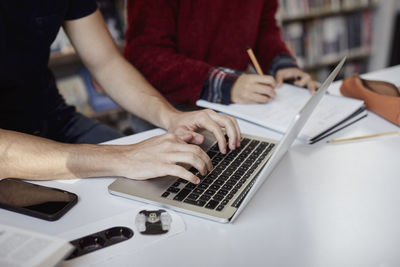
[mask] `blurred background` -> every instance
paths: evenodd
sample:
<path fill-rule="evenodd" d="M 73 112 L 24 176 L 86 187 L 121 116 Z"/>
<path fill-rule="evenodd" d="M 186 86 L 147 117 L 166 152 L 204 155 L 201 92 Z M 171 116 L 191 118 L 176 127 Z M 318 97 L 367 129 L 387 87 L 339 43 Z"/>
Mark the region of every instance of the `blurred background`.
<path fill-rule="evenodd" d="M 279 10 L 276 15 L 277 20 L 281 27 L 283 39 L 301 67 L 319 81 L 323 81 L 337 62 L 346 54 L 348 61 L 338 80 L 357 72 L 361 74 L 400 64 L 400 0 L 279 0 Z M 122 110 L 105 95 L 100 87 L 93 81 L 75 53 L 65 33 L 61 30 L 53 44 L 51 50 L 50 68 L 54 71 L 59 89 L 68 103 L 75 105 L 80 112 L 97 119 L 127 134 L 132 134 L 131 120 L 128 114 Z M 121 51 L 124 46 L 124 35 L 126 28 L 126 0 L 96 0 L 111 33 Z"/>

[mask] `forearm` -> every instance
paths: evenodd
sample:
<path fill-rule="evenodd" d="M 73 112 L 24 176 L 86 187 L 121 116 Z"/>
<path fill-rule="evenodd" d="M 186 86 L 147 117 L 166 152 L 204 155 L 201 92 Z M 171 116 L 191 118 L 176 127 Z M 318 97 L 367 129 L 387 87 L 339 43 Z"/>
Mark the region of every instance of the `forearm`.
<path fill-rule="evenodd" d="M 298 68 L 298 66 L 295 59 L 289 54 L 282 53 L 275 56 L 270 66 L 269 73 L 269 74 L 275 77 L 277 72 L 278 71 L 282 69 L 289 68 Z"/>
<path fill-rule="evenodd" d="M 8 177 L 37 180 L 62 179 L 69 179 L 85 177 L 95 177 L 112 175 L 111 165 L 106 155 L 113 153 L 113 146 L 87 145 L 74 145 L 61 143 L 42 138 L 20 133 L 0 129 L 0 179 Z"/>
<path fill-rule="evenodd" d="M 235 70 L 227 68 L 219 67 L 217 68 L 212 68 L 209 73 L 207 78 L 203 85 L 203 91 L 202 89 L 201 99 L 211 102 L 225 104 L 231 104 L 231 91 L 234 84 L 238 78 L 243 72 Z"/>
<path fill-rule="evenodd" d="M 113 99 L 125 109 L 132 113 L 149 121 L 156 125 L 168 129 L 169 121 L 173 118 L 172 114 L 179 113 L 163 98 L 159 92 L 152 87 L 136 69 L 123 58 L 112 39 L 107 29 L 100 13 L 96 12 L 84 18 L 65 22 L 64 27 L 79 55 L 88 69 L 103 88 Z"/>
<path fill-rule="evenodd" d="M 90 69 L 95 78 L 106 92 L 111 97 L 126 110 L 152 123 L 157 126 L 167 129 L 174 114 L 180 113 L 156 90 L 155 90 L 137 70 L 119 54 L 118 55 L 110 56 L 106 64 L 99 64 L 103 67 Z"/>

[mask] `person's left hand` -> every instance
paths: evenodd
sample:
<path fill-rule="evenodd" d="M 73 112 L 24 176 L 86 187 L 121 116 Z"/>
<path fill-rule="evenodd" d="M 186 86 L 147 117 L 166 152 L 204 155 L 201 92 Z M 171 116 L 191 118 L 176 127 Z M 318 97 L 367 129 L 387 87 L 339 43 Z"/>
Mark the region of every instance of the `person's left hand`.
<path fill-rule="evenodd" d="M 309 92 L 314 93 L 321 85 L 319 82 L 312 80 L 311 76 L 308 74 L 297 68 L 285 68 L 277 71 L 276 76 L 277 87 L 280 87 L 283 83 L 285 81 L 290 80 L 294 80 L 293 84 L 300 87 L 306 87 L 311 91 Z"/>
<path fill-rule="evenodd" d="M 240 130 L 236 120 L 229 116 L 223 115 L 209 109 L 200 110 L 201 111 L 183 112 L 177 113 L 172 119 L 168 129 L 168 131 L 177 135 L 186 142 L 201 145 L 204 141 L 204 136 L 196 132 L 197 130 L 204 129 L 212 132 L 218 142 L 220 151 L 225 154 L 227 151 L 226 147 L 227 145 L 222 128 L 225 128 L 225 131 L 229 139 L 229 148 L 233 150 L 240 146 Z"/>

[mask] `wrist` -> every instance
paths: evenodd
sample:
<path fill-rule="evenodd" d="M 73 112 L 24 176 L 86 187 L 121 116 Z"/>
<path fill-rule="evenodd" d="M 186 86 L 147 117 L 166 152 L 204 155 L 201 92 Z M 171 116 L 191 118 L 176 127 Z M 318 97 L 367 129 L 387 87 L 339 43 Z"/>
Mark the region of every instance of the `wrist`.
<path fill-rule="evenodd" d="M 202 92 L 201 99 L 211 102 L 225 104 L 231 104 L 231 90 L 234 84 L 238 78 L 242 73 L 242 72 L 227 68 L 221 67 L 215 67 L 210 70 L 208 76 L 203 86 L 203 90 Z"/>
<path fill-rule="evenodd" d="M 172 109 L 162 114 L 162 120 L 161 118 L 162 124 L 162 128 L 168 131 L 174 123 L 175 121 L 176 123 L 178 116 L 182 114 L 185 113 L 176 109 Z"/>
<path fill-rule="evenodd" d="M 69 146 L 68 153 L 68 157 L 66 163 L 68 169 L 72 172 L 75 177 L 83 178 L 84 177 L 95 177 L 116 176 L 118 171 L 118 157 L 121 153 L 121 149 L 117 148 L 121 146 L 107 145 L 98 145 L 84 144 L 75 145 Z"/>
<path fill-rule="evenodd" d="M 270 67 L 269 74 L 275 77 L 276 77 L 277 72 L 282 69 L 291 68 L 299 68 L 295 60 L 291 55 L 282 53 L 282 54 L 277 55 L 273 60 Z"/>

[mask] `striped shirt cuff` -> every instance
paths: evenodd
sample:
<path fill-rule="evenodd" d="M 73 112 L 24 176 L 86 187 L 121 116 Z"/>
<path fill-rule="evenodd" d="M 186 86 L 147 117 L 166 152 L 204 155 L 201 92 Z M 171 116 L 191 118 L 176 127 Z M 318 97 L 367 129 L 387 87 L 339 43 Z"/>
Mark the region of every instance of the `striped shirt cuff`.
<path fill-rule="evenodd" d="M 212 67 L 209 72 L 207 78 L 204 83 L 202 92 L 201 99 L 211 102 L 223 104 L 230 104 L 231 94 L 231 89 L 233 85 L 237 79 L 242 73 L 242 72 L 227 68 L 221 67 Z"/>
<path fill-rule="evenodd" d="M 291 55 L 287 54 L 278 54 L 273 60 L 270 67 L 269 74 L 275 77 L 277 71 L 281 69 L 288 68 L 299 68 L 295 60 Z"/>

